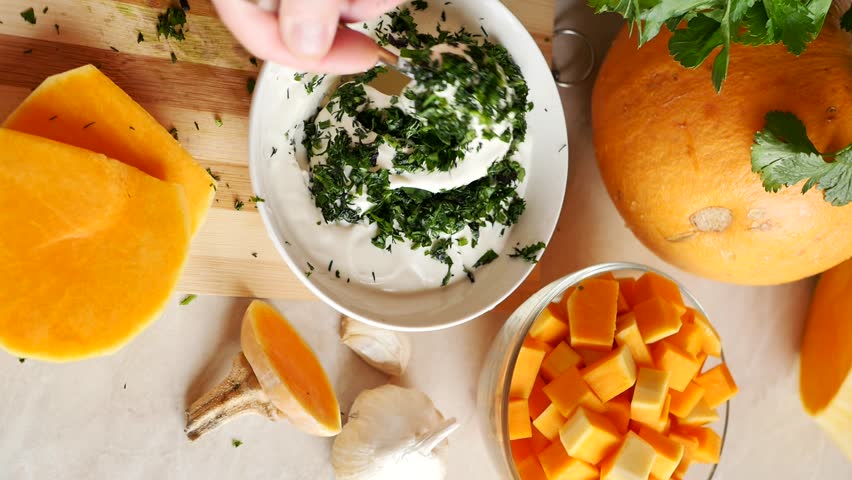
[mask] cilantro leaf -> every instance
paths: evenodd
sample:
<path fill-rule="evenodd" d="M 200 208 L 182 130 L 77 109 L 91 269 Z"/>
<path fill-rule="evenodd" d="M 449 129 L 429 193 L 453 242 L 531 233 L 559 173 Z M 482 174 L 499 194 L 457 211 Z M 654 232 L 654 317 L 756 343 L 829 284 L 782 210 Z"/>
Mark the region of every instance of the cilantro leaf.
<path fill-rule="evenodd" d="M 842 206 L 852 202 L 852 144 L 833 154 L 820 153 L 807 136 L 805 125 L 791 112 L 770 112 L 765 116 L 765 130 L 756 132 L 751 150 L 752 170 L 760 175 L 765 189 L 770 192 L 777 192 L 783 187 L 788 187 L 805 180 L 802 190 L 803 194 L 815 186 L 824 191 L 825 200 L 836 206 Z"/>
<path fill-rule="evenodd" d="M 197 294 L 188 294 L 178 303 L 182 306 L 188 305 L 190 303 L 197 298 Z"/>
<path fill-rule="evenodd" d="M 489 249 L 474 263 L 473 268 L 478 268 L 485 265 L 489 264 L 500 256 L 493 250 Z"/>
<path fill-rule="evenodd" d="M 235 449 L 236 448 L 240 447 L 243 443 L 243 442 L 237 439 L 232 439 L 232 445 Z"/>
<path fill-rule="evenodd" d="M 514 246 L 514 253 L 508 255 L 509 257 L 516 258 L 520 258 L 523 260 L 534 264 L 538 263 L 537 257 L 540 251 L 544 249 L 547 245 L 543 242 L 539 242 L 520 248 Z"/>
<path fill-rule="evenodd" d="M 180 41 L 185 40 L 185 34 L 186 14 L 184 10 L 180 8 L 170 7 L 163 13 L 158 15 L 157 32 L 157 37 L 174 38 Z"/>
<path fill-rule="evenodd" d="M 21 17 L 26 21 L 31 24 L 36 24 L 37 22 L 34 10 L 32 7 L 20 13 Z"/>

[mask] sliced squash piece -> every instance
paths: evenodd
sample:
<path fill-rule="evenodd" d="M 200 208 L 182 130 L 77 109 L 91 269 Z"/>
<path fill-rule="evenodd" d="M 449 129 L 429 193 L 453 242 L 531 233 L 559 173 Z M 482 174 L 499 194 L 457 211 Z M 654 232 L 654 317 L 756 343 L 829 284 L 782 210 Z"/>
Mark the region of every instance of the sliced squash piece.
<path fill-rule="evenodd" d="M 2 266 L 0 294 L 0 345 L 16 356 L 55 361 L 70 361 L 112 353 L 124 345 L 159 316 L 171 295 L 187 255 L 190 238 L 188 209 L 182 187 L 155 179 L 134 168 L 96 153 L 7 129 L 0 129 L 0 202 L 5 207 L 0 219 L 0 255 Z"/>
<path fill-rule="evenodd" d="M 613 343 L 617 310 L 617 303 L 619 284 L 615 280 L 597 279 L 593 278 L 585 281 L 576 288 L 567 300 L 567 311 L 570 329 L 570 345 L 575 348 L 582 347 L 609 351 Z"/>
<path fill-rule="evenodd" d="M 215 192 L 213 179 L 206 172 L 152 116 L 94 66 L 87 65 L 46 78 L 4 122 L 3 127 L 50 139 L 103 154 L 132 166 L 158 179 L 183 185 L 188 201 L 193 235 L 197 231 L 205 217 Z"/>
<path fill-rule="evenodd" d="M 528 402 L 524 399 L 515 399 L 509 401 L 507 414 L 508 434 L 510 440 L 516 440 L 528 438 L 532 437 L 532 430 Z"/>
<path fill-rule="evenodd" d="M 241 333 L 241 346 L 261 385 L 271 401 L 295 427 L 307 433 L 320 436 L 333 436 L 341 431 L 341 417 L 338 401 L 322 366 L 314 353 L 284 317 L 270 305 L 260 300 L 254 300 L 249 306 L 244 315 Z"/>
<path fill-rule="evenodd" d="M 800 369 L 800 397 L 806 413 L 812 417 L 852 462 L 852 383 L 852 259 L 822 274 L 813 296 L 801 346 Z"/>

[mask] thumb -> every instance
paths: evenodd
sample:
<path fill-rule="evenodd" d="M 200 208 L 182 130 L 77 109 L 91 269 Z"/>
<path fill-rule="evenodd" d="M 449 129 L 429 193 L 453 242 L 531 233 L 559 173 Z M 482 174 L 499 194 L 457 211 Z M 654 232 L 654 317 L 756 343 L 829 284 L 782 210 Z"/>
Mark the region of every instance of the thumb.
<path fill-rule="evenodd" d="M 306 59 L 319 59 L 325 56 L 329 51 L 336 34 L 341 10 L 345 0 L 283 0 L 280 5 L 279 16 L 279 22 L 282 39 L 287 48 L 294 56 Z"/>

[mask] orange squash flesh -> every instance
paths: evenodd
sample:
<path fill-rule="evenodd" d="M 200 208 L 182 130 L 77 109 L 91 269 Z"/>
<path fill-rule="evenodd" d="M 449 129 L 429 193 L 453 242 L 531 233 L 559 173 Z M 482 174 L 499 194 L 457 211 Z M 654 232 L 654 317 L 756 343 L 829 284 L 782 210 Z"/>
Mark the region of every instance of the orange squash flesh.
<path fill-rule="evenodd" d="M 182 187 L 153 178 L 127 165 L 99 154 L 0 127 L 0 204 L 6 206 L 0 217 L 0 258 L 3 265 L 0 277 L 0 345 L 17 356 L 55 361 L 70 361 L 111 353 L 117 350 L 158 317 L 171 294 L 186 258 L 190 237 L 188 211 Z"/>
<path fill-rule="evenodd" d="M 193 234 L 197 231 L 204 219 L 213 197 L 215 181 L 206 172 L 155 119 L 121 89 L 91 64 L 47 78 L 5 121 L 3 127 L 43 137 L 103 154 L 132 166 L 158 179 L 183 185 L 188 202 Z"/>
<path fill-rule="evenodd" d="M 255 299 L 249 306 L 244 315 L 241 336 L 241 346 L 261 385 L 271 401 L 294 426 L 307 433 L 320 436 L 333 436 L 341 431 L 341 420 L 339 404 L 324 370 L 313 352 L 296 331 L 271 305 Z"/>
<path fill-rule="evenodd" d="M 512 396 L 509 404 L 526 401 L 533 421 L 532 436 L 529 442 L 512 441 L 513 458 L 517 467 L 540 473 L 532 466 L 541 466 L 548 480 L 569 480 L 580 478 L 665 480 L 671 478 L 682 478 L 691 463 L 718 463 L 721 441 L 717 434 L 704 426 L 720 420 L 716 408 L 738 392 L 732 376 L 724 362 L 702 373 L 708 355 L 721 356 L 721 339 L 701 312 L 685 307 L 678 285 L 660 275 L 647 274 L 635 282 L 603 274 L 570 289 L 557 308 L 564 304 L 568 311 L 569 339 L 556 343 L 542 343 L 540 339 L 549 338 L 553 342 L 564 335 L 564 328 L 553 329 L 560 334 L 548 336 L 545 326 L 554 324 L 553 318 L 564 319 L 560 310 L 543 314 L 537 321 L 536 337 L 529 331 L 522 350 L 538 344 L 540 352 L 551 348 L 535 372 L 523 358 L 524 369 L 517 366 L 511 383 L 533 384 L 534 395 L 527 400 Z M 509 417 L 509 431 L 517 430 L 513 423 L 528 425 L 527 419 L 515 414 L 518 420 Z M 610 337 L 611 318 L 617 313 L 614 335 Z M 604 320 L 595 325 L 582 321 L 592 319 Z M 538 455 L 538 464 L 528 459 L 530 455 Z"/>

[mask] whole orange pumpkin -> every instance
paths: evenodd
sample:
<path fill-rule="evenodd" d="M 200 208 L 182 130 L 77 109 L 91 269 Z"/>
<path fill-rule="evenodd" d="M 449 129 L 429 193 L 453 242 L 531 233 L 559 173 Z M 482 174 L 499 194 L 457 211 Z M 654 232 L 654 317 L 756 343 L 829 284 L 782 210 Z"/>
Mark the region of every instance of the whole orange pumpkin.
<path fill-rule="evenodd" d="M 818 188 L 801 195 L 801 184 L 771 194 L 764 190 L 760 176 L 751 171 L 750 149 L 755 132 L 764 128 L 764 115 L 771 110 L 790 111 L 805 123 L 809 136 L 820 151 L 836 151 L 852 142 L 852 36 L 839 28 L 838 15 L 829 16 L 821 33 L 798 58 L 779 45 L 760 47 L 733 45 L 728 76 L 719 95 L 712 89 L 710 60 L 695 70 L 684 69 L 670 57 L 667 46 L 670 35 L 666 30 L 637 51 L 637 40 L 623 29 L 613 44 L 597 78 L 592 101 L 594 140 L 601 174 L 615 206 L 639 240 L 665 260 L 685 270 L 713 279 L 744 284 L 774 284 L 797 280 L 826 270 L 852 256 L 852 204 L 832 207 Z"/>

